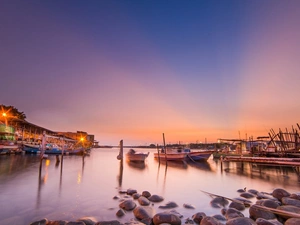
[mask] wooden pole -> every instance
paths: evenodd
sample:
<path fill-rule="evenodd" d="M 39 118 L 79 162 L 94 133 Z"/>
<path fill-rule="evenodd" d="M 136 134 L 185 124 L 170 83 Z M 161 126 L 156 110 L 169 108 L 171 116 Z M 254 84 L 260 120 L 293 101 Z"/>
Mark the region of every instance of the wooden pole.
<path fill-rule="evenodd" d="M 117 157 L 118 160 L 122 160 L 123 158 L 123 140 L 120 140 L 120 148 L 119 155 Z"/>
<path fill-rule="evenodd" d="M 167 162 L 166 149 L 167 151 L 166 147 L 165 142 L 165 137 L 163 132 L 163 140 L 164 148 L 165 156 L 166 164 L 167 166 Z"/>
<path fill-rule="evenodd" d="M 158 158 L 160 164 L 160 158 L 159 147 L 157 143 L 157 146 Z"/>

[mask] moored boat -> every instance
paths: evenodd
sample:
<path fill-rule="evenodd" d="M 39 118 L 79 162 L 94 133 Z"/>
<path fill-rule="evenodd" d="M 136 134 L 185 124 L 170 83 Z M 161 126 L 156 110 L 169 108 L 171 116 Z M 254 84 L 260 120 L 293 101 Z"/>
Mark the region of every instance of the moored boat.
<path fill-rule="evenodd" d="M 216 151 L 214 150 L 198 150 L 196 151 L 190 151 L 187 155 L 187 157 L 194 161 L 207 161 L 210 156 Z"/>
<path fill-rule="evenodd" d="M 186 149 L 178 148 L 166 148 L 166 150 L 164 149 L 159 150 L 157 153 L 154 153 L 154 158 L 163 160 L 174 161 L 182 161 L 186 159 L 188 152 Z"/>
<path fill-rule="evenodd" d="M 126 157 L 128 161 L 135 162 L 144 162 L 147 157 L 148 157 L 149 153 L 137 152 L 133 149 L 131 149 L 126 153 Z"/>

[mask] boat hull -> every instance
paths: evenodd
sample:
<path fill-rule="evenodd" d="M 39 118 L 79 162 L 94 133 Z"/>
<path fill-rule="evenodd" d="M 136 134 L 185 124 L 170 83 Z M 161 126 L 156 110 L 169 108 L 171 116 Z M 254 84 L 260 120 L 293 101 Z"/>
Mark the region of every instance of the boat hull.
<path fill-rule="evenodd" d="M 154 158 L 165 160 L 174 161 L 182 161 L 186 159 L 187 155 L 187 153 L 165 153 L 167 154 L 163 153 L 154 153 Z"/>
<path fill-rule="evenodd" d="M 192 152 L 188 153 L 188 158 L 189 158 L 195 161 L 207 161 L 210 156 L 211 156 L 214 151 L 190 151 Z"/>
<path fill-rule="evenodd" d="M 133 153 L 135 154 L 128 153 L 126 154 L 126 158 L 128 161 L 135 162 L 144 162 L 147 157 L 148 157 L 149 153 L 149 152 L 147 153 Z"/>

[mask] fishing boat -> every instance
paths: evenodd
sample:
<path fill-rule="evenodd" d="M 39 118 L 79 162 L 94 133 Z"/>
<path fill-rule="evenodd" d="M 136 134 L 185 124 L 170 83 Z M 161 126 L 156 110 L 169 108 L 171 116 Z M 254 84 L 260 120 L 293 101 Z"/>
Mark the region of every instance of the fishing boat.
<path fill-rule="evenodd" d="M 210 156 L 216 151 L 214 150 L 200 150 L 194 151 L 190 150 L 187 155 L 187 158 L 191 159 L 193 161 L 207 161 Z"/>
<path fill-rule="evenodd" d="M 39 154 L 41 151 L 41 146 L 37 144 L 33 144 L 25 143 L 23 145 L 23 151 L 24 149 L 25 153 L 34 154 Z"/>
<path fill-rule="evenodd" d="M 163 160 L 174 161 L 182 161 L 186 159 L 188 153 L 188 149 L 176 148 L 167 148 L 165 149 L 163 148 L 156 153 L 154 153 L 154 158 Z"/>
<path fill-rule="evenodd" d="M 128 161 L 135 162 L 144 162 L 147 157 L 148 157 L 149 153 L 137 152 L 133 149 L 131 149 L 126 153 L 126 157 Z"/>

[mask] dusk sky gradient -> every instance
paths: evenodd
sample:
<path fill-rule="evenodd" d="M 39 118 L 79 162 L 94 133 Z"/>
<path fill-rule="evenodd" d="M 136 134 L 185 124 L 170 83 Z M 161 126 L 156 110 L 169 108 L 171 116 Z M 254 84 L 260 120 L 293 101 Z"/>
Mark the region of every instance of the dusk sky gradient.
<path fill-rule="evenodd" d="M 0 4 L 0 104 L 12 105 L 27 115 L 27 121 L 55 131 L 84 131 L 94 135 L 99 144 L 117 145 L 122 138 L 125 144 L 162 144 L 162 133 L 165 133 L 167 143 L 214 142 L 219 138 L 243 138 L 252 136 L 267 135 L 271 127 L 275 130 L 289 128 L 299 123 L 300 109 L 299 99 L 300 91 L 300 0 L 281 1 L 277 0 L 213 1 L 139 1 L 135 0 L 65 1 L 45 1 L 31 0 L 27 1 L 3 0 Z"/>

